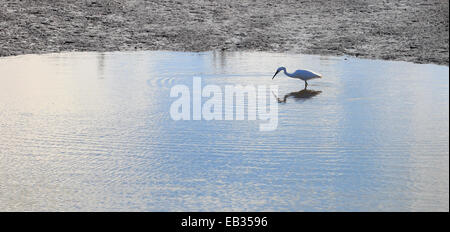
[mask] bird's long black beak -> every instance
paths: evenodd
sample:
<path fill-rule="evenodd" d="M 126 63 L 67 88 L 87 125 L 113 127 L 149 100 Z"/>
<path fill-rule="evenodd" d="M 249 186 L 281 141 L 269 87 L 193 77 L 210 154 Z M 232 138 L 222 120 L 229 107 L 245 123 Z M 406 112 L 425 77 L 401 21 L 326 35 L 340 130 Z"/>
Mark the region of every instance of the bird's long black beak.
<path fill-rule="evenodd" d="M 276 72 L 272 78 L 272 80 L 273 80 L 275 76 L 280 72 L 278 71 L 276 71 Z"/>

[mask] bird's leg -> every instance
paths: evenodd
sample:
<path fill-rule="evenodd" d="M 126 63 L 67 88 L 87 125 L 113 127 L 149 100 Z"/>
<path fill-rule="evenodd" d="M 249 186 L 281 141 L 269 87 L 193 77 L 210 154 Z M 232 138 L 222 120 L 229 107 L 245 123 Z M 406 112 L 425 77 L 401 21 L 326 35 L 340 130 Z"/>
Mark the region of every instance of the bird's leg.
<path fill-rule="evenodd" d="M 304 83 L 305 81 L 305 87 L 304 88 L 306 89 L 308 85 L 307 81 L 305 79 Z"/>

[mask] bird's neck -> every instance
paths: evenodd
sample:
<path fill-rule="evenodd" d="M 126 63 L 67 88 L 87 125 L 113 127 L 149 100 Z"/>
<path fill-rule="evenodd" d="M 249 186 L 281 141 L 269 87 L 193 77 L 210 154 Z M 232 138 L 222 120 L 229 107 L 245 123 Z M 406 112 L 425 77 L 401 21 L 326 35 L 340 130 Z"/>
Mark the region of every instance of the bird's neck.
<path fill-rule="evenodd" d="M 283 70 L 285 74 L 286 75 L 290 77 L 294 76 L 292 74 L 287 72 L 286 69 L 283 69 Z"/>

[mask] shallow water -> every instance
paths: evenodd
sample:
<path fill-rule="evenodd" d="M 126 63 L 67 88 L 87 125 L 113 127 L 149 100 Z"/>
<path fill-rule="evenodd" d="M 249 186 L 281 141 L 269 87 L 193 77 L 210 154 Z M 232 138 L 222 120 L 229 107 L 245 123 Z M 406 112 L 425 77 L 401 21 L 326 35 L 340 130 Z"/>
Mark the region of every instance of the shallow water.
<path fill-rule="evenodd" d="M 235 211 L 449 211 L 449 68 L 444 66 L 332 57 L 252 52 L 240 53 L 116 52 L 112 53 L 74 53 L 18 56 L 0 59 L 0 210 L 64 210 Z M 204 83 L 222 86 L 229 84 L 279 85 L 278 96 L 282 99 L 286 94 L 286 101 L 278 104 L 278 129 L 270 132 L 259 132 L 257 121 L 172 121 L 169 112 L 170 104 L 176 99 L 169 96 L 170 88 L 177 84 L 192 85 L 192 76 L 201 76 Z M 272 75 L 278 66 L 286 66 L 290 72 L 297 68 L 307 68 L 323 74 L 324 78 L 310 81 L 309 92 L 301 92 L 304 82 L 279 75 L 272 81 Z"/>

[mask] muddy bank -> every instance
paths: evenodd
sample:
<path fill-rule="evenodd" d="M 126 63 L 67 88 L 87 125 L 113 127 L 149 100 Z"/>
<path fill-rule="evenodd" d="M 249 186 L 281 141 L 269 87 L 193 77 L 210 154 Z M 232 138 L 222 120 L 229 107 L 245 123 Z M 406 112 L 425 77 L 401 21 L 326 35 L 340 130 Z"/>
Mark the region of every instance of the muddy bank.
<path fill-rule="evenodd" d="M 92 0 L 74 1 L 0 0 L 0 56 L 67 51 L 165 50 L 190 51 L 221 50 L 254 50 L 316 54 L 347 55 L 363 57 L 410 61 L 420 63 L 449 64 L 449 0 L 405 0 L 383 1 L 345 0 L 330 1 L 282 0 L 229 1 L 187 0 L 144 1 Z"/>

